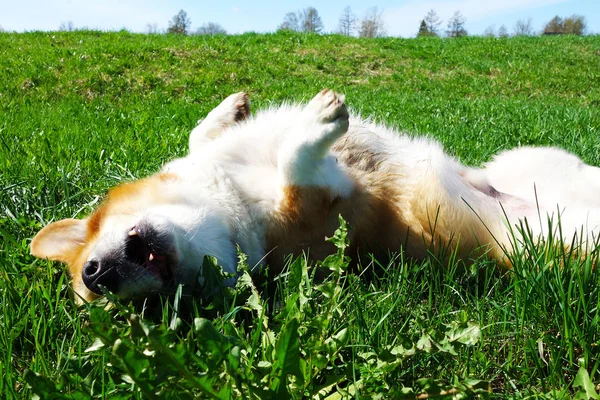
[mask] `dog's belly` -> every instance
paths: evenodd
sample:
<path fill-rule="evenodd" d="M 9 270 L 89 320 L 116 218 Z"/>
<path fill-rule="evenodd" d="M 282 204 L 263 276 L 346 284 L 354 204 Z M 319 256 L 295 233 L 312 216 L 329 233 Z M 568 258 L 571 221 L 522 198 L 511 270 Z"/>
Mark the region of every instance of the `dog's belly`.
<path fill-rule="evenodd" d="M 379 259 L 404 248 L 413 256 L 423 257 L 425 253 L 418 233 L 419 229 L 409 229 L 401 217 L 390 198 L 384 199 L 366 187 L 358 185 L 352 195 L 346 198 L 332 198 L 328 189 L 299 187 L 288 188 L 287 203 L 272 219 L 267 229 L 267 262 L 276 274 L 290 254 L 296 256 L 307 254 L 314 260 L 321 260 L 336 251 L 336 247 L 325 239 L 332 236 L 339 225 L 340 214 L 347 222 L 350 245 L 348 253 L 355 263 L 363 254 L 373 254 Z"/>
<path fill-rule="evenodd" d="M 472 185 L 462 176 L 463 166 L 442 151 L 440 144 L 429 141 L 414 141 L 405 137 L 389 137 L 386 132 L 372 132 L 362 127 L 350 127 L 348 133 L 333 146 L 333 153 L 355 183 L 355 189 L 349 197 L 332 199 L 327 189 L 297 188 L 289 204 L 296 204 L 293 214 L 285 211 L 267 239 L 268 249 L 277 248 L 273 253 L 273 261 L 280 260 L 288 254 L 300 254 L 308 249 L 312 258 L 321 259 L 335 251 L 334 245 L 324 241 L 339 227 L 339 214 L 348 222 L 350 243 L 349 254 L 355 261 L 365 254 L 371 254 L 381 261 L 392 252 L 403 251 L 407 257 L 422 259 L 429 253 L 437 254 L 456 252 L 459 257 L 467 257 L 475 252 L 490 252 L 491 257 L 504 258 L 494 234 L 501 240 L 504 230 L 501 218 L 502 211 L 494 194 L 479 190 Z"/>
<path fill-rule="evenodd" d="M 419 219 L 413 212 L 415 207 L 413 189 L 406 186 L 405 169 L 390 160 L 391 153 L 378 152 L 376 148 L 383 148 L 385 144 L 376 142 L 377 137 L 371 133 L 372 141 L 368 142 L 350 132 L 334 145 L 334 154 L 354 182 L 354 190 L 349 197 L 334 197 L 327 188 L 311 187 L 292 187 L 286 189 L 282 206 L 273 216 L 267 229 L 267 262 L 276 272 L 290 254 L 297 255 L 308 253 L 312 259 L 322 259 L 336 251 L 335 246 L 327 241 L 339 226 L 339 214 L 348 222 L 350 246 L 348 252 L 354 263 L 364 255 L 372 255 L 385 262 L 386 257 L 392 253 L 402 250 L 411 258 L 423 258 L 432 248 L 433 236 L 430 224 Z M 437 232 L 438 236 L 452 241 L 450 232 Z"/>

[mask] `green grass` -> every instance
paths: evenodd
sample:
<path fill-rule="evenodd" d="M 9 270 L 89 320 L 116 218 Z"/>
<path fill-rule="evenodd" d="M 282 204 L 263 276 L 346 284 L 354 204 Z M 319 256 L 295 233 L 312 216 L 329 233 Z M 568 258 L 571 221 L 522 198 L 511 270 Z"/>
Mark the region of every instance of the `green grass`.
<path fill-rule="evenodd" d="M 519 145 L 556 145 L 577 153 L 588 163 L 600 165 L 600 37 L 557 37 L 367 40 L 330 36 L 286 34 L 195 37 L 88 32 L 0 34 L 0 239 L 0 393 L 6 398 L 60 398 L 136 398 L 251 397 L 270 398 L 326 396 L 433 398 L 469 397 L 514 398 L 595 398 L 594 385 L 600 384 L 600 293 L 596 251 L 583 260 L 548 244 L 533 245 L 513 259 L 514 271 L 500 272 L 495 264 L 485 259 L 443 262 L 435 254 L 421 262 L 406 262 L 401 255 L 375 279 L 345 273 L 345 259 L 338 254 L 322 263 L 333 272 L 325 282 L 317 283 L 310 277 L 316 260 L 296 260 L 275 284 L 257 288 L 248 282 L 218 298 L 191 300 L 177 295 L 155 313 L 124 304 L 106 312 L 100 304 L 77 309 L 72 300 L 63 266 L 32 258 L 27 251 L 30 238 L 50 220 L 87 215 L 112 185 L 155 172 L 165 161 L 186 153 L 187 135 L 197 121 L 231 92 L 249 91 L 255 109 L 285 100 L 307 100 L 325 86 L 345 93 L 352 109 L 413 134 L 428 134 L 441 141 L 449 152 L 471 166 L 485 161 L 497 151 Z"/>

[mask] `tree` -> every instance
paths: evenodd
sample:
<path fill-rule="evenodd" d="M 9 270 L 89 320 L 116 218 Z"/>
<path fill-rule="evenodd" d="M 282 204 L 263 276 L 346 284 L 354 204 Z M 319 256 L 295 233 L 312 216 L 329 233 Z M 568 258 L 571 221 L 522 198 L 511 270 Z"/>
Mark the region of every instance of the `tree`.
<path fill-rule="evenodd" d="M 323 24 L 317 10 L 313 7 L 309 7 L 305 9 L 295 12 L 290 12 L 285 15 L 283 23 L 278 28 L 278 30 L 285 30 L 309 32 L 313 32 L 320 33 L 323 29 Z"/>
<path fill-rule="evenodd" d="M 509 35 L 507 29 L 505 25 L 501 25 L 499 29 L 498 30 L 498 37 L 502 38 L 506 38 L 510 36 Z"/>
<path fill-rule="evenodd" d="M 383 16 L 383 11 L 379 11 L 377 7 L 373 7 L 367 11 L 363 19 L 361 20 L 359 30 L 359 36 L 371 38 L 384 36 L 386 32 L 384 25 Z"/>
<path fill-rule="evenodd" d="M 566 34 L 583 35 L 585 31 L 586 27 L 585 17 L 578 15 L 574 15 L 563 20 L 560 16 L 556 16 L 546 24 L 543 31 L 545 35 L 556 34 Z"/>
<path fill-rule="evenodd" d="M 298 16 L 296 12 L 290 12 L 285 15 L 284 20 L 280 26 L 279 26 L 278 30 L 300 31 L 300 25 Z"/>
<path fill-rule="evenodd" d="M 564 29 L 564 25 L 562 20 L 563 19 L 558 16 L 556 16 L 546 24 L 544 28 L 544 34 L 562 34 Z"/>
<path fill-rule="evenodd" d="M 159 31 L 158 24 L 154 23 L 148 23 L 146 26 L 146 30 L 148 34 L 155 34 L 159 33 Z"/>
<path fill-rule="evenodd" d="M 585 34 L 587 26 L 584 16 L 574 14 L 570 17 L 566 18 L 564 21 L 564 33 L 567 34 L 581 35 Z"/>
<path fill-rule="evenodd" d="M 345 36 L 352 36 L 355 31 L 356 31 L 357 27 L 357 18 L 355 14 L 351 11 L 350 5 L 344 8 L 339 20 L 338 33 Z"/>
<path fill-rule="evenodd" d="M 191 26 L 191 21 L 187 14 L 184 10 L 180 10 L 172 19 L 169 23 L 168 33 L 180 34 L 184 35 L 188 33 Z"/>
<path fill-rule="evenodd" d="M 72 21 L 69 21 L 65 22 L 61 22 L 60 26 L 59 27 L 59 31 L 65 31 L 70 32 L 75 30 L 74 25 Z"/>
<path fill-rule="evenodd" d="M 199 35 L 225 35 L 228 33 L 227 32 L 220 24 L 212 22 L 208 22 L 197 29 L 196 34 Z"/>
<path fill-rule="evenodd" d="M 417 37 L 433 36 L 431 32 L 428 29 L 425 20 L 422 20 L 420 24 L 419 30 L 417 34 Z"/>
<path fill-rule="evenodd" d="M 527 20 L 521 19 L 518 20 L 515 25 L 513 29 L 514 35 L 517 36 L 531 36 L 533 33 L 532 20 L 530 16 Z"/>
<path fill-rule="evenodd" d="M 483 34 L 484 37 L 494 37 L 496 36 L 495 31 L 495 26 L 493 25 L 489 25 L 485 30 Z"/>
<path fill-rule="evenodd" d="M 448 37 L 454 38 L 464 36 L 468 34 L 464 27 L 466 20 L 459 11 L 456 11 L 448 22 L 447 27 L 446 33 Z"/>
<path fill-rule="evenodd" d="M 427 30 L 430 34 L 430 36 L 439 36 L 439 31 L 441 23 L 442 25 L 442 21 L 437 15 L 436 13 L 432 8 L 426 15 L 424 18 L 425 23 L 427 27 Z"/>
<path fill-rule="evenodd" d="M 323 24 L 317 10 L 313 7 L 309 7 L 302 11 L 301 27 L 304 32 L 311 32 L 320 33 L 323 29 Z"/>

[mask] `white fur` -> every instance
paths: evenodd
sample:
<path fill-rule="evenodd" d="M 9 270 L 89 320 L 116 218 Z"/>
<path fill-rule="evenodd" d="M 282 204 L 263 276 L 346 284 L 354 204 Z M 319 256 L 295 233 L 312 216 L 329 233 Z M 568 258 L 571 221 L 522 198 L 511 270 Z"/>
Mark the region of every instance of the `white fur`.
<path fill-rule="evenodd" d="M 521 148 L 501 153 L 481 169 L 466 168 L 444 152 L 440 144 L 430 139 L 406 136 L 384 126 L 352 117 L 350 121 L 350 135 L 376 153 L 385 155 L 388 171 L 399 176 L 398 185 L 409 190 L 418 186 L 428 185 L 437 187 L 434 201 L 446 198 L 444 206 L 455 208 L 444 212 L 455 213 L 476 213 L 503 246 L 511 245 L 507 226 L 517 227 L 524 219 L 537 237 L 549 235 L 547 219 L 553 219 L 555 227 L 560 217 L 565 242 L 569 243 L 575 233 L 582 233 L 590 239 L 597 237 L 600 226 L 600 169 L 585 164 L 576 156 L 556 148 Z M 327 150 L 333 141 L 346 131 L 331 124 L 324 130 L 322 126 L 324 105 L 331 97 L 319 96 L 305 107 L 285 105 L 279 108 L 265 110 L 252 119 L 224 130 L 218 139 L 188 156 L 202 159 L 204 163 L 221 165 L 237 189 L 251 200 L 252 210 L 268 211 L 277 205 L 277 188 L 290 183 L 308 186 L 314 185 L 328 187 L 338 196 L 349 197 L 354 186 L 343 166 L 336 162 L 336 154 Z M 484 186 L 490 186 L 500 193 L 497 199 L 481 191 Z M 277 169 L 278 173 L 277 182 L 274 173 Z M 534 186 L 539 196 L 536 200 Z"/>
<path fill-rule="evenodd" d="M 484 169 L 490 182 L 497 190 L 517 196 L 530 202 L 542 202 L 544 206 L 553 207 L 557 205 L 576 207 L 595 208 L 600 206 L 600 168 L 587 165 L 576 156 L 558 148 L 540 147 L 522 147 L 500 153 L 494 157 L 492 161 L 486 164 Z"/>
<path fill-rule="evenodd" d="M 508 195 L 504 203 L 513 225 L 519 224 L 519 220 L 525 220 L 534 235 L 544 237 L 550 234 L 558 235 L 558 223 L 560 223 L 564 241 L 569 244 L 576 233 L 582 243 L 594 243 L 600 229 L 600 168 L 587 165 L 576 156 L 561 149 L 550 147 L 522 147 L 503 152 L 497 155 L 481 169 L 469 171 L 474 180 L 483 180 L 500 192 Z M 554 232 L 549 232 L 549 220 L 554 228 Z"/>

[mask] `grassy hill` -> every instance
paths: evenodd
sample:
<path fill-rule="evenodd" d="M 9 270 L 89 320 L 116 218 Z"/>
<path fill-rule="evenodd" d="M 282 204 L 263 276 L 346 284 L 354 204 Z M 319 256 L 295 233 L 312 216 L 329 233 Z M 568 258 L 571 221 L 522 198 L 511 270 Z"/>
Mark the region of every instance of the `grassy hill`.
<path fill-rule="evenodd" d="M 67 277 L 61 265 L 34 259 L 28 253 L 29 239 L 50 220 L 87 215 L 114 184 L 153 173 L 167 160 L 186 153 L 187 136 L 197 121 L 231 92 L 249 91 L 255 109 L 286 100 L 307 100 L 325 86 L 345 93 L 350 108 L 411 134 L 432 135 L 460 160 L 476 166 L 499 150 L 519 145 L 557 145 L 579 154 L 586 162 L 600 166 L 600 37 L 554 37 L 369 40 L 331 36 L 289 34 L 195 37 L 89 32 L 38 32 L 21 34 L 0 33 L 0 373 L 0 392 L 7 398 L 30 398 L 34 392 L 46 399 L 62 392 L 76 398 L 174 398 L 238 396 L 268 398 L 350 395 L 417 398 L 487 396 L 494 398 L 569 398 L 592 393 L 600 380 L 600 294 L 596 252 L 584 260 L 548 246 L 533 246 L 514 260 L 515 269 L 505 274 L 485 258 L 443 265 L 434 255 L 420 263 L 405 262 L 401 256 L 375 281 L 343 273 L 343 259 L 328 260 L 333 275 L 324 283 L 313 282 L 307 262 L 298 259 L 276 286 L 254 288 L 249 282 L 220 301 L 198 303 L 190 316 L 179 309 L 184 300 L 167 303 L 159 316 L 133 314 L 128 303 L 106 312 L 100 304 L 77 308 L 70 297 Z"/>

